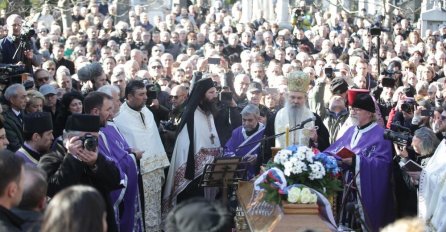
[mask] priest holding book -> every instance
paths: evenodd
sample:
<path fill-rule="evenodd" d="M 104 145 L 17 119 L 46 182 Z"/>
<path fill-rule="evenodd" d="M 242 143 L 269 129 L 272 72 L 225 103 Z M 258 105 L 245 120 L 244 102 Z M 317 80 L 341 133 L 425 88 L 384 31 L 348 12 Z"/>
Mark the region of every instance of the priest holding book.
<path fill-rule="evenodd" d="M 324 151 L 338 158 L 343 165 L 345 186 L 349 186 L 343 192 L 347 195 L 346 199 L 350 204 L 344 204 L 354 206 L 355 212 L 347 212 L 349 207 L 343 207 L 343 212 L 341 212 L 341 223 L 352 221 L 352 215 L 354 215 L 356 224 L 354 223 L 347 226 L 368 231 L 377 231 L 394 220 L 395 209 L 391 183 L 392 161 L 392 145 L 390 141 L 383 138 L 384 130 L 381 126 L 376 123 L 375 108 L 374 102 L 372 98 L 369 94 L 359 93 L 353 90 L 348 91 L 349 96 L 350 114 L 353 120 L 356 121 L 355 126 L 350 127 L 338 140 Z M 346 155 L 346 148 L 352 152 L 350 156 Z"/>

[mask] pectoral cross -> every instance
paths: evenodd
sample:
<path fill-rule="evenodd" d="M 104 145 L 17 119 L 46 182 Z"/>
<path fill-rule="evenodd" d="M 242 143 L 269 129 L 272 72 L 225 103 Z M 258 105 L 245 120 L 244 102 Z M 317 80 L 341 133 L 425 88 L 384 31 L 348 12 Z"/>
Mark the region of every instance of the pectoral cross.
<path fill-rule="evenodd" d="M 214 137 L 213 133 L 211 133 L 210 140 L 211 138 L 211 143 L 214 144 L 215 135 Z"/>

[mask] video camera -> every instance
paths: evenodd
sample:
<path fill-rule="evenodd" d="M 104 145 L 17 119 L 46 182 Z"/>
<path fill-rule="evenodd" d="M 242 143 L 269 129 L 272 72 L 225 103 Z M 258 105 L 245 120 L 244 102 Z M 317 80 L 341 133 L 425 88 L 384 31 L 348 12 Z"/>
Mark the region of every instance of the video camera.
<path fill-rule="evenodd" d="M 21 32 L 19 39 L 20 37 L 20 42 L 23 42 L 24 44 L 24 50 L 28 50 L 32 49 L 32 42 L 31 38 L 36 35 L 35 29 L 31 27 L 27 26 L 23 26 Z"/>
<path fill-rule="evenodd" d="M 0 85 L 8 86 L 12 84 L 18 83 L 22 83 L 23 82 L 22 77 L 21 75 L 26 72 L 25 70 L 25 66 L 23 65 L 18 65 L 8 64 L 6 65 L 0 65 Z"/>
<path fill-rule="evenodd" d="M 396 131 L 390 129 L 386 129 L 384 132 L 384 139 L 387 139 L 400 146 L 410 146 L 412 142 L 413 137 L 409 128 L 402 126 L 398 123 L 392 123 L 391 125 L 397 129 Z"/>

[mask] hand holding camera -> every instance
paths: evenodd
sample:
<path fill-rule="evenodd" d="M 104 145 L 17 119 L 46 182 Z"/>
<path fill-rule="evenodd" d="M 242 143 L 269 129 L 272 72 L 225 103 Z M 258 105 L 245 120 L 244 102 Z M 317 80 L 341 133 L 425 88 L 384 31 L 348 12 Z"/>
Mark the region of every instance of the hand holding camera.
<path fill-rule="evenodd" d="M 90 134 L 85 134 L 87 135 L 81 136 L 83 137 L 75 136 L 69 139 L 66 145 L 66 149 L 67 148 L 69 153 L 74 156 L 81 161 L 85 163 L 89 166 L 94 166 L 98 157 L 97 147 L 98 143 L 97 138 L 94 136 Z"/>

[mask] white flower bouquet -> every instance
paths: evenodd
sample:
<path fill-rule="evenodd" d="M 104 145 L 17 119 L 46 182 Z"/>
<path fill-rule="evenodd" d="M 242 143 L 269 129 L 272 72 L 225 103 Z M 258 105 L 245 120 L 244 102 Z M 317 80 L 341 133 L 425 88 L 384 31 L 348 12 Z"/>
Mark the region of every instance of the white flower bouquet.
<path fill-rule="evenodd" d="M 314 203 L 317 198 L 310 190 L 309 187 L 326 196 L 332 195 L 341 190 L 341 183 L 337 178 L 340 170 L 334 157 L 325 154 L 309 148 L 305 146 L 300 146 L 294 145 L 279 151 L 276 155 L 273 160 L 268 162 L 266 166 L 266 172 L 259 177 L 255 182 L 257 190 L 265 190 L 264 201 L 280 204 L 282 200 L 287 200 L 291 203 Z M 307 186 L 307 188 L 293 187 L 296 184 Z"/>

